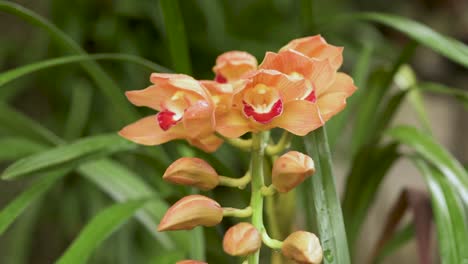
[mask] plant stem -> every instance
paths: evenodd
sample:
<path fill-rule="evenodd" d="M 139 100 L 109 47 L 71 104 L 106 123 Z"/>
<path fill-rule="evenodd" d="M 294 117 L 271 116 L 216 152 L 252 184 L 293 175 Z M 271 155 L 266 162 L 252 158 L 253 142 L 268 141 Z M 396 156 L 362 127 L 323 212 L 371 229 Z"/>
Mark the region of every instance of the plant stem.
<path fill-rule="evenodd" d="M 249 170 L 243 177 L 239 178 L 232 178 L 224 176 L 219 176 L 219 185 L 231 187 L 237 187 L 240 189 L 244 189 L 247 184 L 251 181 L 251 177 L 250 172 Z"/>
<path fill-rule="evenodd" d="M 264 175 L 263 166 L 265 150 L 268 140 L 269 135 L 268 132 L 260 132 L 252 135 L 251 162 L 251 174 L 252 178 L 251 187 L 251 197 L 252 219 L 251 217 L 252 225 L 259 231 L 264 230 L 263 219 L 263 196 L 261 190 L 264 185 Z M 259 264 L 259 259 L 260 249 L 258 251 L 250 255 L 248 259 L 249 264 Z"/>
<path fill-rule="evenodd" d="M 223 217 L 229 217 L 227 216 L 236 217 L 240 217 L 238 218 L 246 217 L 250 217 L 252 214 L 252 209 L 249 205 L 247 208 L 241 209 L 229 207 L 224 207 L 223 210 Z"/>

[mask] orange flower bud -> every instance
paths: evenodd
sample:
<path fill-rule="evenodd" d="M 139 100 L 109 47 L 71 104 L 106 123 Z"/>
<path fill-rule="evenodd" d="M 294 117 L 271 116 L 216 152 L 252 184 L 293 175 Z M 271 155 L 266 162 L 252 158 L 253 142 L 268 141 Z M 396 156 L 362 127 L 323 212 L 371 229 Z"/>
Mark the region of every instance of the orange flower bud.
<path fill-rule="evenodd" d="M 200 195 L 190 195 L 183 198 L 177 202 L 171 207 L 168 210 L 161 221 L 158 227 L 158 231 L 179 230 L 190 230 L 197 226 L 213 226 L 221 222 L 223 215 L 223 211 L 220 205 L 215 201 L 207 197 Z"/>
<path fill-rule="evenodd" d="M 206 264 L 208 263 L 200 261 L 192 260 L 181 260 L 183 261 L 179 261 L 175 264 Z"/>
<path fill-rule="evenodd" d="M 272 183 L 279 192 L 287 192 L 289 191 L 304 181 L 304 180 L 315 172 L 314 162 L 310 157 L 306 155 L 296 151 L 289 151 L 277 159 L 274 163 L 272 173 Z"/>
<path fill-rule="evenodd" d="M 217 173 L 208 163 L 203 160 L 198 158 L 193 158 L 185 157 L 177 160 L 170 165 L 165 172 L 163 176 L 164 180 L 177 184 L 193 186 L 203 190 L 209 190 L 214 188 L 218 185 L 219 181 L 219 177 Z"/>
<path fill-rule="evenodd" d="M 235 256 L 245 256 L 255 252 L 260 249 L 261 245 L 261 238 L 260 234 L 256 228 L 250 223 L 243 222 L 229 228 L 224 237 L 223 242 L 223 247 L 225 252 L 230 255 Z"/>
<path fill-rule="evenodd" d="M 292 259 L 300 263 L 307 264 L 316 264 L 321 263 L 323 256 L 322 248 L 319 240 L 316 235 L 312 233 L 303 231 L 296 231 L 288 236 L 284 241 L 281 249 L 284 256 Z"/>

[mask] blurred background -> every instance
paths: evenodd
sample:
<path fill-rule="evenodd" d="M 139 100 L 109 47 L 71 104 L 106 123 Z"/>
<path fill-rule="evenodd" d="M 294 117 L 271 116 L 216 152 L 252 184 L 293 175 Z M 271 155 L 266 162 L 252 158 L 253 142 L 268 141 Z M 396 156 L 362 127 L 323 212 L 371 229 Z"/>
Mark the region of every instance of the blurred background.
<path fill-rule="evenodd" d="M 187 34 L 193 73 L 198 79 L 213 79 L 211 69 L 218 54 L 230 50 L 243 50 L 254 54 L 260 62 L 267 50 L 275 51 L 290 40 L 301 36 L 321 34 L 332 44 L 345 47 L 343 72 L 351 73 L 358 56 L 363 48 L 371 50 L 371 69 L 388 67 L 409 41 L 405 36 L 389 28 L 360 22 L 343 22 L 341 18 L 355 11 L 375 11 L 396 14 L 421 22 L 439 32 L 468 43 L 468 0 L 329 0 L 300 1 L 276 0 L 182 0 L 180 4 Z M 21 0 L 16 2 L 44 16 L 67 34 L 89 53 L 120 53 L 137 55 L 172 69 L 161 8 L 157 0 L 85 0 L 75 1 L 53 0 Z M 15 81 L 0 89 L 0 100 L 7 102 L 56 133 L 70 140 L 84 136 L 117 131 L 120 117 L 77 64 L 71 64 L 45 70 Z M 112 200 L 83 178 L 71 176 L 52 189 L 38 206 L 28 209 L 10 229 L 0 237 L 0 263 L 52 263 L 63 251 L 92 216 Z M 0 72 L 36 61 L 66 55 L 67 51 L 54 43 L 46 34 L 13 16 L 0 12 Z M 412 187 L 424 190 L 425 184 L 415 169 L 405 162 L 399 162 L 384 181 L 362 229 L 354 262 L 363 263 L 381 231 L 388 211 L 404 187 Z M 435 138 L 464 164 L 468 164 L 468 116 L 465 108 L 452 98 L 435 94 L 425 94 L 424 101 Z M 136 221 L 132 221 L 105 243 L 93 259 L 93 263 L 159 263 L 155 258 L 146 258 L 148 250 L 131 241 L 147 239 Z M 468 90 L 468 75 L 466 69 L 423 47 L 418 47 L 410 63 L 419 79 L 441 83 L 464 90 Z M 148 84 L 149 70 L 134 64 L 102 61 L 100 63 L 124 91 L 145 88 Z M 343 190 L 344 177 L 350 161 L 347 141 L 353 138 L 341 138 L 333 154 L 340 192 Z M 0 183 L 0 207 L 4 206 L 28 184 L 28 180 Z M 384 261 L 384 263 L 417 263 L 415 243 L 410 242 Z M 77 127 L 67 121 L 74 108 L 81 103 L 90 105 L 88 113 L 80 113 L 89 119 L 83 126 Z M 393 122 L 416 125 L 416 115 L 410 105 L 403 104 Z M 154 183 L 163 194 L 165 186 Z M 148 182 L 154 182 L 153 175 L 146 175 Z M 347 127 L 351 134 L 353 127 Z"/>

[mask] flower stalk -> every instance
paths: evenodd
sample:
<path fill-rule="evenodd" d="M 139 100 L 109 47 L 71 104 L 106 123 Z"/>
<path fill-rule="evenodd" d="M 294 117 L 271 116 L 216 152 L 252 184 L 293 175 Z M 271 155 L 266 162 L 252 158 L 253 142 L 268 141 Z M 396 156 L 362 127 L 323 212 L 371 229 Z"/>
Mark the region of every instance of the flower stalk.
<path fill-rule="evenodd" d="M 219 185 L 230 187 L 236 187 L 240 189 L 244 189 L 247 184 L 251 181 L 251 174 L 249 170 L 243 177 L 239 178 L 232 178 L 224 176 L 219 176 Z"/>
<path fill-rule="evenodd" d="M 250 205 L 252 209 L 252 225 L 259 230 L 264 230 L 263 219 L 263 200 L 262 187 L 264 187 L 264 170 L 263 172 L 264 164 L 263 166 L 265 151 L 269 136 L 269 132 L 262 132 L 258 133 L 254 133 L 252 136 L 251 163 L 252 180 L 251 185 L 251 203 Z M 259 264 L 259 250 L 249 256 L 248 260 L 248 264 Z"/>
<path fill-rule="evenodd" d="M 226 217 L 236 217 L 240 218 L 249 217 L 252 215 L 252 208 L 249 206 L 243 209 L 240 209 L 228 207 L 224 207 L 223 210 L 223 216 Z"/>

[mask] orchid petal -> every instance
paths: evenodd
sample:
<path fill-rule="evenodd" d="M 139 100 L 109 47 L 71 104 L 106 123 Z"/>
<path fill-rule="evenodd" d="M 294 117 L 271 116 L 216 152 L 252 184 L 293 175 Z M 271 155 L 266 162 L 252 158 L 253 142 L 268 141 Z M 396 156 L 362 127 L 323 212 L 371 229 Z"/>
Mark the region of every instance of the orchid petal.
<path fill-rule="evenodd" d="M 239 137 L 248 132 L 252 130 L 249 125 L 249 121 L 240 111 L 236 109 L 232 109 L 230 112 L 218 118 L 216 122 L 216 131 L 222 135 L 229 138 L 235 138 Z"/>
<path fill-rule="evenodd" d="M 272 122 L 274 125 L 282 128 L 294 134 L 299 136 L 303 136 L 316 129 L 322 126 L 324 123 L 320 115 L 318 105 L 311 102 L 303 100 L 296 100 L 285 104 L 283 113 Z"/>
<path fill-rule="evenodd" d="M 152 115 L 141 119 L 125 127 L 119 131 L 119 135 L 129 140 L 139 144 L 146 145 L 157 145 L 162 144 L 171 140 L 183 138 L 184 136 L 183 126 L 179 124 L 172 127 L 166 131 L 162 130 L 157 121 L 156 115 Z"/>

